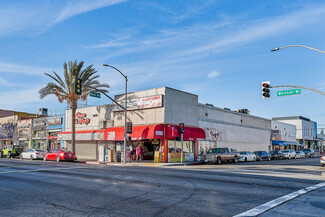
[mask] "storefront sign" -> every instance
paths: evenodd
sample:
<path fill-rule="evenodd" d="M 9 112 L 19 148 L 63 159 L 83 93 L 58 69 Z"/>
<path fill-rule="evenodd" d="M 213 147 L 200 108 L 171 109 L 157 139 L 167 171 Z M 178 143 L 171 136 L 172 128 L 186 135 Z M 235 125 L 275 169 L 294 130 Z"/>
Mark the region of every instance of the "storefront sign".
<path fill-rule="evenodd" d="M 167 154 L 169 155 L 169 162 L 180 162 L 181 160 L 181 153 L 171 153 Z M 183 161 L 186 161 L 186 157 L 184 152 L 183 155 Z"/>
<path fill-rule="evenodd" d="M 271 140 L 274 140 L 281 141 L 281 131 L 279 130 L 272 130 L 272 134 L 271 138 L 272 136 Z"/>
<path fill-rule="evenodd" d="M 138 98 L 128 98 L 127 102 L 127 106 L 128 110 L 145 109 L 149 108 L 153 108 L 162 107 L 163 105 L 162 101 L 163 97 L 162 95 L 156 95 L 154 96 Z M 114 103 L 113 111 L 120 111 L 123 109 Z M 122 98 L 122 100 L 119 100 L 118 103 L 124 107 L 125 107 L 125 102 Z"/>
<path fill-rule="evenodd" d="M 47 125 L 61 125 L 62 123 L 62 118 L 50 118 L 52 119 L 47 119 Z"/>
<path fill-rule="evenodd" d="M 86 113 L 82 113 L 78 112 L 76 115 L 76 124 L 80 124 L 81 125 L 83 124 L 88 125 L 90 123 L 90 119 L 86 117 L 88 116 L 87 115 Z"/>
<path fill-rule="evenodd" d="M 83 141 L 89 141 L 104 140 L 104 132 L 95 132 L 93 133 L 76 133 L 76 140 Z M 57 137 L 58 141 L 59 140 L 69 141 L 72 140 L 72 135 L 71 133 L 65 134 L 61 134 L 59 133 Z M 109 135 L 111 139 L 107 139 L 109 140 L 113 140 L 115 139 L 115 132 L 110 132 L 111 135 Z M 114 138 L 112 138 L 113 136 Z"/>

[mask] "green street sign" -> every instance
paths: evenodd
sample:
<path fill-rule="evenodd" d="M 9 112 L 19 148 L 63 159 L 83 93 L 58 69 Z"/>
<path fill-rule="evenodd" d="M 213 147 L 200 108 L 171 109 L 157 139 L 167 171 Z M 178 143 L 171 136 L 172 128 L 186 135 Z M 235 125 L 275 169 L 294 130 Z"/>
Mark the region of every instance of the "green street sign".
<path fill-rule="evenodd" d="M 277 93 L 277 96 L 281 96 L 292 95 L 301 94 L 301 89 L 293 89 L 289 90 L 279 91 Z"/>
<path fill-rule="evenodd" d="M 90 92 L 90 96 L 93 97 L 100 98 L 101 97 L 100 93 L 92 92 Z"/>

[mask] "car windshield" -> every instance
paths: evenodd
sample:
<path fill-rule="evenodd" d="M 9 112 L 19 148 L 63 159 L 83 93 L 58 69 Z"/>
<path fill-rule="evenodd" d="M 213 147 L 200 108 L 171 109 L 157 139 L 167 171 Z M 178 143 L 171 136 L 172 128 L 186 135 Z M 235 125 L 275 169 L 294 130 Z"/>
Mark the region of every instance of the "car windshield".
<path fill-rule="evenodd" d="M 39 152 L 45 152 L 42 150 L 37 149 L 34 151 Z"/>
<path fill-rule="evenodd" d="M 276 154 L 280 151 L 271 151 L 273 152 L 269 152 L 272 154 Z"/>
<path fill-rule="evenodd" d="M 303 151 L 310 151 L 310 149 L 303 149 Z"/>
<path fill-rule="evenodd" d="M 284 150 L 283 153 L 288 153 L 290 151 L 288 150 Z"/>
<path fill-rule="evenodd" d="M 245 152 L 240 152 L 240 154 L 245 155 L 247 153 Z"/>

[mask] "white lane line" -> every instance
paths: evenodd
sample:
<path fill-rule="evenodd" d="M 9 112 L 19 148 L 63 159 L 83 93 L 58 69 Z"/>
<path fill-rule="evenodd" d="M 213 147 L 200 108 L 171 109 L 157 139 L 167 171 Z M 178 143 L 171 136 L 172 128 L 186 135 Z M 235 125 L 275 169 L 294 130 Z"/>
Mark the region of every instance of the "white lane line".
<path fill-rule="evenodd" d="M 46 168 L 42 169 L 26 170 L 14 170 L 10 171 L 0 172 L 0 174 L 18 173 L 32 172 L 45 171 L 63 170 L 79 169 L 86 168 L 84 167 L 74 167 L 72 168 L 55 168 L 51 169 L 47 168 L 46 170 Z"/>
<path fill-rule="evenodd" d="M 325 187 L 325 182 L 321 182 L 323 183 L 316 184 L 316 185 L 305 188 L 276 199 L 268 202 L 252 209 L 234 216 L 235 217 L 254 216 L 260 215 L 261 214 L 273 208 L 300 196 L 307 193 L 323 187 Z"/>

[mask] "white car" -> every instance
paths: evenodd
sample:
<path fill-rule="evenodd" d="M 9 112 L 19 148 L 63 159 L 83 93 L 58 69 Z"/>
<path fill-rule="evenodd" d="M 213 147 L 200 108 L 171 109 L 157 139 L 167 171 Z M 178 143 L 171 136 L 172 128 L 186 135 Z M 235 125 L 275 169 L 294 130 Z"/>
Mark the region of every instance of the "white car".
<path fill-rule="evenodd" d="M 320 159 L 320 166 L 324 167 L 325 165 L 325 155 L 323 155 Z"/>
<path fill-rule="evenodd" d="M 295 160 L 296 156 L 296 152 L 293 150 L 284 150 L 282 151 L 284 155 L 284 158 L 289 159 L 290 159 L 294 158 Z"/>
<path fill-rule="evenodd" d="M 301 158 L 299 159 L 304 158 L 305 158 L 305 153 L 302 151 L 296 151 L 296 158 Z"/>
<path fill-rule="evenodd" d="M 255 154 L 251 152 L 247 151 L 242 151 L 241 153 L 240 151 L 240 156 L 238 160 L 239 161 L 245 161 L 243 162 L 250 161 L 256 161 L 257 158 Z"/>
<path fill-rule="evenodd" d="M 20 159 L 31 159 L 29 160 L 38 159 L 43 159 L 44 156 L 46 152 L 42 150 L 34 149 L 29 149 L 25 151 L 20 154 Z"/>

